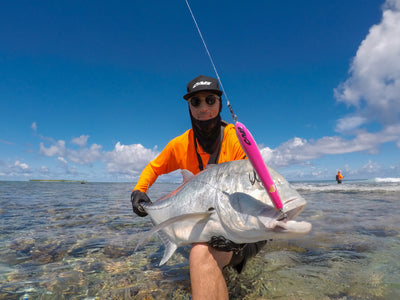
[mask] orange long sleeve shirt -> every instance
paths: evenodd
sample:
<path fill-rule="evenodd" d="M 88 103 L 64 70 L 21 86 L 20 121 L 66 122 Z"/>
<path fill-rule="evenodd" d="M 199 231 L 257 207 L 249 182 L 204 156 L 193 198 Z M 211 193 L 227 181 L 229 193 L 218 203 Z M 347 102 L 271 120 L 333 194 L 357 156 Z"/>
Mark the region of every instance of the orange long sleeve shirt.
<path fill-rule="evenodd" d="M 199 173 L 200 171 L 194 143 L 193 130 L 189 128 L 186 132 L 170 141 L 160 154 L 146 166 L 142 172 L 134 190 L 138 190 L 145 192 L 156 180 L 160 175 L 169 173 L 179 169 L 186 169 L 195 174 Z M 245 159 L 245 154 L 236 135 L 234 124 L 228 124 L 224 130 L 224 134 L 218 163 L 221 163 L 236 160 Z M 199 144 L 197 146 L 197 150 L 205 167 L 207 165 L 210 155 L 203 150 Z"/>

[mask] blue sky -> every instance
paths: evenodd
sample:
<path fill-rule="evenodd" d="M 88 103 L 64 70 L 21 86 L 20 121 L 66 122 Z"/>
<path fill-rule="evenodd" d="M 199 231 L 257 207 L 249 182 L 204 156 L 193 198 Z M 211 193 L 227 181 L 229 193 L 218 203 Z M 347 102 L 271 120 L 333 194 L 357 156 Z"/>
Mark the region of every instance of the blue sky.
<path fill-rule="evenodd" d="M 3 2 L 0 17 L 0 180 L 57 179 L 83 179 L 91 181 L 135 181 L 145 165 L 161 151 L 168 141 L 190 127 L 187 104 L 182 98 L 188 81 L 200 74 L 216 76 L 184 1 L 15 1 Z M 224 88 L 238 118 L 252 133 L 259 145 L 265 161 L 291 180 L 314 179 L 333 179 L 337 171 L 341 170 L 346 179 L 385 177 L 400 177 L 400 0 L 272 1 L 192 1 L 190 4 L 213 58 Z M 223 119 L 232 122 L 224 99 Z"/>

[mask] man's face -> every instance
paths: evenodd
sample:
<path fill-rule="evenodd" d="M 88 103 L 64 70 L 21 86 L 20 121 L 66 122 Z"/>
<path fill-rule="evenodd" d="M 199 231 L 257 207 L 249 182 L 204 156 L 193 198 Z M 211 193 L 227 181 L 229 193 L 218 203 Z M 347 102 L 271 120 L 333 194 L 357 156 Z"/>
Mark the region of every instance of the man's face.
<path fill-rule="evenodd" d="M 205 121 L 216 117 L 219 113 L 220 104 L 220 100 L 218 95 L 212 92 L 206 91 L 202 91 L 195 94 L 188 100 L 191 113 L 194 118 L 201 121 Z"/>

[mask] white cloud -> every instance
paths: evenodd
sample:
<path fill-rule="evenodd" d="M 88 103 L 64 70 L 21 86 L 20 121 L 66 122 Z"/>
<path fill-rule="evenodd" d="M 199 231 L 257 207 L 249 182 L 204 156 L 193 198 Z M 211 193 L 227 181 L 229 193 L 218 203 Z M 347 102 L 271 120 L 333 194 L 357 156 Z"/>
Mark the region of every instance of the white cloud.
<path fill-rule="evenodd" d="M 113 151 L 106 153 L 104 157 L 107 163 L 107 171 L 114 173 L 118 173 L 132 175 L 136 175 L 143 170 L 143 168 L 147 165 L 149 161 L 153 159 L 158 153 L 155 149 L 147 149 L 140 144 L 126 145 L 121 145 L 119 141 L 113 150 Z"/>
<path fill-rule="evenodd" d="M 400 1 L 398 0 L 387 0 L 384 4 L 384 9 L 388 9 L 391 10 L 391 9 L 395 10 L 400 11 Z"/>
<path fill-rule="evenodd" d="M 378 174 L 380 174 L 383 176 L 388 176 L 391 174 L 387 171 L 389 170 L 384 170 L 382 166 L 376 162 L 369 160 L 368 162 L 359 168 L 355 169 L 350 168 L 348 167 L 342 170 L 342 173 L 346 175 L 343 175 L 348 178 L 367 178 L 374 177 Z"/>
<path fill-rule="evenodd" d="M 36 134 L 37 130 L 37 123 L 35 122 L 33 122 L 31 126 L 31 128 Z"/>
<path fill-rule="evenodd" d="M 316 159 L 328 154 L 339 154 L 363 151 L 373 154 L 379 153 L 380 144 L 392 142 L 400 149 L 400 0 L 387 0 L 383 7 L 382 19 L 380 23 L 371 27 L 369 33 L 359 47 L 350 67 L 349 78 L 335 89 L 335 96 L 338 101 L 356 109 L 352 114 L 337 120 L 335 131 L 339 133 L 354 136 L 351 140 L 339 136 L 325 137 L 315 141 L 295 138 L 281 145 L 269 154 L 269 159 L 278 165 L 283 166 L 306 161 Z M 373 124 L 381 127 L 380 131 L 371 133 L 368 126 Z"/>
<path fill-rule="evenodd" d="M 77 167 L 71 164 L 89 165 L 97 161 L 102 161 L 106 167 L 106 171 L 113 175 L 114 179 L 121 178 L 128 178 L 137 177 L 148 163 L 159 154 L 155 147 L 152 149 L 146 149 L 142 144 L 122 145 L 119 141 L 111 152 L 102 151 L 102 146 L 97 144 L 93 144 L 89 147 L 81 147 L 77 150 L 68 148 L 68 146 L 63 140 L 55 141 L 51 139 L 46 139 L 52 143 L 47 147 L 40 143 L 40 149 L 39 153 L 48 157 L 55 157 L 60 166 L 66 174 L 77 174 L 81 171 Z M 71 140 L 76 144 L 80 143 L 82 145 L 86 144 L 88 136 L 82 134 L 79 138 Z M 51 173 L 47 167 L 42 166 L 38 172 L 47 174 Z M 174 175 L 170 175 L 175 179 Z"/>
<path fill-rule="evenodd" d="M 13 178 L 19 178 L 18 181 L 21 178 L 25 178 L 31 175 L 33 172 L 32 168 L 26 163 L 22 162 L 19 160 L 12 162 L 10 160 L 6 162 L 4 162 L 0 160 L 0 166 L 3 170 L 0 170 L 0 176 L 4 176 L 6 180 L 9 180 Z"/>
<path fill-rule="evenodd" d="M 360 46 L 353 60 L 350 70 L 350 77 L 335 90 L 335 95 L 338 101 L 357 108 L 358 121 L 367 119 L 370 121 L 377 121 L 382 124 L 387 125 L 399 123 L 400 109 L 400 0 L 390 0 L 385 3 L 381 22 L 377 25 L 372 26 L 367 36 Z M 340 119 L 338 127 L 343 127 L 344 120 Z M 354 117 L 350 117 L 346 121 L 355 121 Z M 365 122 L 360 122 L 360 125 Z"/>
<path fill-rule="evenodd" d="M 56 159 L 63 165 L 67 165 L 68 163 L 65 159 L 64 157 L 60 157 L 60 156 Z"/>
<path fill-rule="evenodd" d="M 75 138 L 71 140 L 71 143 L 79 146 L 84 147 L 87 143 L 87 141 L 89 137 L 89 135 L 82 135 L 79 137 Z"/>
<path fill-rule="evenodd" d="M 40 149 L 39 153 L 49 157 L 54 156 L 64 156 L 66 151 L 65 142 L 66 141 L 60 140 L 48 148 L 45 147 L 43 143 L 40 143 Z"/>
<path fill-rule="evenodd" d="M 45 166 L 41 166 L 40 169 L 40 173 L 45 173 L 43 174 L 49 173 L 49 169 Z"/>
<path fill-rule="evenodd" d="M 265 161 L 270 164 L 277 167 L 287 166 L 293 164 L 300 164 L 312 160 L 320 158 L 325 155 L 331 155 L 348 153 L 364 151 L 373 154 L 377 153 L 380 145 L 383 143 L 392 142 L 397 142 L 399 145 L 400 129 L 400 124 L 396 125 L 390 126 L 378 133 L 370 133 L 360 129 L 356 136 L 353 140 L 348 140 L 338 136 L 330 137 L 326 137 L 316 140 L 310 140 L 310 141 L 296 137 L 282 144 L 274 150 L 268 149 L 270 148 L 261 149 L 261 152 Z"/>
<path fill-rule="evenodd" d="M 29 165 L 25 163 L 21 163 L 18 159 L 16 162 L 15 160 L 14 166 L 24 171 L 26 171 L 30 169 Z"/>
<path fill-rule="evenodd" d="M 264 147 L 266 148 L 262 148 L 261 147 L 260 152 L 265 162 L 266 160 L 266 162 L 270 161 L 273 155 L 273 150 L 270 148 L 268 147 Z"/>
<path fill-rule="evenodd" d="M 373 174 L 377 172 L 377 171 L 381 169 L 381 166 L 377 163 L 370 160 L 363 166 L 363 167 L 356 171 L 360 174 L 364 174 L 368 173 L 369 174 Z"/>
<path fill-rule="evenodd" d="M 89 135 L 82 135 L 79 137 L 71 140 L 71 144 L 80 145 L 79 149 L 73 149 L 69 148 L 65 141 L 61 140 L 55 141 L 53 139 L 47 138 L 47 143 L 50 142 L 50 146 L 45 146 L 44 143 L 40 143 L 39 154 L 49 157 L 57 157 L 58 162 L 64 167 L 69 170 L 68 163 L 71 163 L 83 165 L 89 165 L 97 161 L 101 161 L 105 162 L 107 171 L 111 173 L 118 173 L 128 177 L 138 175 L 148 163 L 151 160 L 159 153 L 155 149 L 147 149 L 140 144 L 126 145 L 122 145 L 119 141 L 115 146 L 113 150 L 108 152 L 102 151 L 102 146 L 97 144 L 92 144 L 90 147 L 86 146 Z"/>
<path fill-rule="evenodd" d="M 39 153 L 48 157 L 57 156 L 63 158 L 67 163 L 67 160 L 78 164 L 90 164 L 102 158 L 102 152 L 101 154 L 102 147 L 101 145 L 93 144 L 89 147 L 83 147 L 81 146 L 78 150 L 68 149 L 64 140 L 59 140 L 52 145 L 46 148 L 43 143 L 40 143 L 40 149 Z M 86 144 L 87 138 L 90 136 L 82 136 L 73 140 L 75 144 L 79 143 Z"/>
<path fill-rule="evenodd" d="M 81 164 L 90 164 L 102 158 L 102 152 L 101 154 L 102 147 L 101 145 L 93 144 L 88 148 L 81 148 L 78 150 L 67 150 L 66 156 L 71 162 Z"/>
<path fill-rule="evenodd" d="M 336 126 L 335 131 L 339 133 L 350 133 L 361 126 L 361 125 L 365 124 L 367 120 L 365 117 L 359 116 L 350 116 L 338 120 Z"/>

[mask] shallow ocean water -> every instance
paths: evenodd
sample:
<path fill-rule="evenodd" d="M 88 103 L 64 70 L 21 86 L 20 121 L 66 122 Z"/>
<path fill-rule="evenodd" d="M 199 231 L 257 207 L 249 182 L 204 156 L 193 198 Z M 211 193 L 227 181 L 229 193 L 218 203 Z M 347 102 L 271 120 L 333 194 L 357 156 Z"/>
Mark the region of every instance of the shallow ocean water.
<path fill-rule="evenodd" d="M 189 247 L 180 248 L 164 266 L 158 266 L 163 254 L 164 247 L 157 236 L 152 237 L 134 253 L 134 249 L 143 232 L 152 228 L 149 218 L 140 218 L 133 215 L 129 199 L 133 183 L 89 183 L 25 182 L 0 182 L 0 299 L 190 299 L 190 287 L 188 261 Z M 249 261 L 244 272 L 240 275 L 229 269 L 225 272 L 231 299 L 400 299 L 400 217 L 400 182 L 372 181 L 344 182 L 341 186 L 333 182 L 296 182 L 292 184 L 309 202 L 297 219 L 313 223 L 312 233 L 296 240 L 270 241 L 256 257 Z M 156 183 L 148 193 L 151 198 L 156 199 L 175 189 L 179 185 Z"/>

